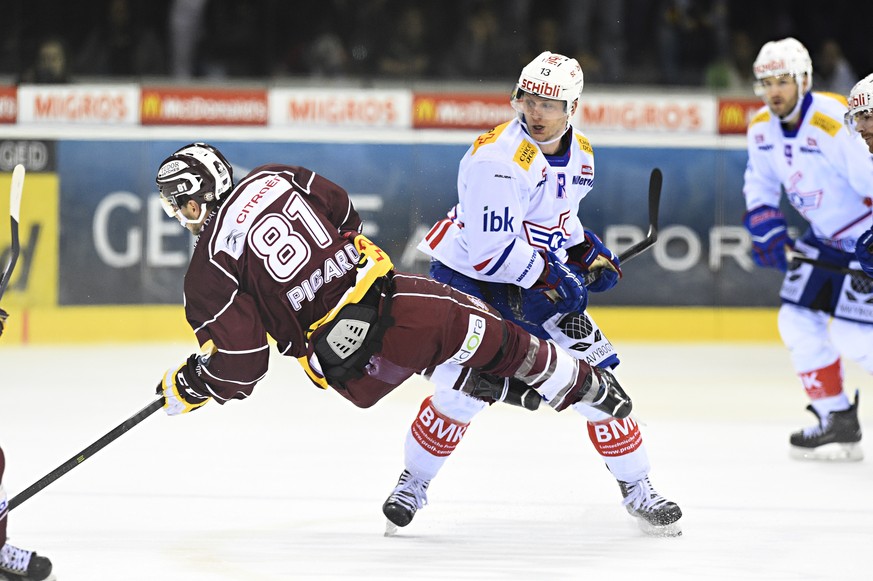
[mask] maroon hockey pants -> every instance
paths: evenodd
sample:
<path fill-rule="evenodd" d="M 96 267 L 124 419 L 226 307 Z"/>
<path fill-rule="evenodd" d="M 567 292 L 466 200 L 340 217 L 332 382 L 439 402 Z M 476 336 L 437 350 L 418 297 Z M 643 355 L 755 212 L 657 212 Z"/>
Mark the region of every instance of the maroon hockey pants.
<path fill-rule="evenodd" d="M 381 350 L 371 357 L 363 376 L 346 382 L 345 389 L 334 388 L 342 395 L 360 407 L 370 407 L 414 374 L 454 359 L 462 365 L 486 371 L 499 376 L 512 376 L 524 362 L 530 343 L 530 335 L 518 326 L 503 319 L 497 311 L 479 299 L 423 276 L 396 272 L 393 281 L 393 295 L 390 313 L 395 322 L 384 334 Z"/>

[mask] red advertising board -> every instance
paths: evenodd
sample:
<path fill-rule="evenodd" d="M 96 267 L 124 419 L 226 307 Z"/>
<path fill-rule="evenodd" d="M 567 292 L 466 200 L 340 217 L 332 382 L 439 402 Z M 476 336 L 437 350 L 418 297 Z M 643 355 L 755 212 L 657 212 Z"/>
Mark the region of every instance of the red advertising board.
<path fill-rule="evenodd" d="M 490 129 L 513 118 L 515 113 L 510 104 L 509 94 L 414 93 L 413 98 L 413 129 Z"/>
<path fill-rule="evenodd" d="M 158 87 L 143 87 L 141 98 L 141 125 L 213 125 L 236 126 L 263 126 L 267 124 L 268 114 L 268 106 L 267 91 L 262 89 L 163 88 Z"/>
<path fill-rule="evenodd" d="M 730 98 L 720 98 L 718 102 L 718 134 L 745 134 L 749 121 L 758 109 L 763 106 L 763 101 L 756 99 Z"/>
<path fill-rule="evenodd" d="M 17 118 L 17 89 L 13 86 L 0 86 L 0 123 L 15 123 Z"/>

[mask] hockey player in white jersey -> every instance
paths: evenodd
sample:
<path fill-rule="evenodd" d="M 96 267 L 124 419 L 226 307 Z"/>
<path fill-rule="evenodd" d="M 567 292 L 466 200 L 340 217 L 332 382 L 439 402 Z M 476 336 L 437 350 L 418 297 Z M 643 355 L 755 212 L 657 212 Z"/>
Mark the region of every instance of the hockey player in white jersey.
<path fill-rule="evenodd" d="M 873 373 L 873 282 L 866 277 L 841 274 L 838 269 L 859 268 L 854 252 L 857 241 L 873 224 L 870 195 L 873 191 L 873 164 L 863 141 L 842 126 L 847 104 L 842 96 L 812 92 L 812 63 L 806 48 L 793 37 L 765 43 L 754 62 L 755 91 L 766 103 L 751 120 L 747 136 L 749 160 L 745 174 L 744 192 L 747 211 L 743 220 L 752 237 L 754 259 L 758 266 L 776 268 L 786 273 L 780 293 L 782 303 L 777 320 L 780 334 L 811 403 L 808 409 L 817 416 L 818 423 L 790 435 L 791 456 L 804 459 L 860 460 L 862 456 L 857 391 L 852 403 L 844 390 L 841 357 L 853 359 L 868 372 Z M 789 236 L 785 217 L 779 207 L 783 189 L 790 205 L 810 224 L 796 241 Z M 789 260 L 794 251 L 818 261 L 823 267 Z"/>
<path fill-rule="evenodd" d="M 848 96 L 849 110 L 846 114 L 845 121 L 851 132 L 857 132 L 867 145 L 870 153 L 873 153 L 873 74 L 870 74 L 855 85 Z M 868 275 L 873 276 L 873 227 L 860 237 L 856 246 L 855 252 L 862 268 Z"/>
<path fill-rule="evenodd" d="M 430 276 L 496 306 L 501 314 L 540 338 L 552 338 L 573 356 L 601 369 L 613 369 L 619 362 L 614 348 L 585 310 L 589 291 L 602 292 L 614 286 L 621 275 L 619 260 L 594 233 L 584 228 L 578 215 L 580 202 L 591 191 L 595 175 L 593 151 L 589 140 L 569 124 L 583 88 L 583 73 L 577 60 L 545 51 L 524 67 L 510 99 L 518 117 L 479 136 L 460 161 L 458 180 L 459 202 L 431 230 L 417 247 L 432 257 Z M 475 415 L 516 387 L 445 364 L 432 371 L 435 393 L 425 400 L 405 439 L 405 471 L 382 508 L 391 525 L 406 526 L 426 501 L 426 490 Z M 648 534 L 667 536 L 680 535 L 681 508 L 655 491 L 649 479 L 650 464 L 638 425 L 630 416 L 630 399 L 604 412 L 585 401 L 571 406 L 586 418 L 590 440 L 618 482 L 627 510 Z M 586 288 L 583 281 L 587 272 L 599 269 L 600 277 Z M 453 435 L 449 442 L 439 434 Z"/>

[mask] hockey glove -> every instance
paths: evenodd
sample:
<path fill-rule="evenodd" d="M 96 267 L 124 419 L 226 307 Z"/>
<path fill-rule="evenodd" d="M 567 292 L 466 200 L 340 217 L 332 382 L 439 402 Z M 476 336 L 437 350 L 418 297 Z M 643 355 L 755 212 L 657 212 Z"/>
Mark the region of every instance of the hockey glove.
<path fill-rule="evenodd" d="M 786 247 L 793 248 L 794 243 L 788 235 L 785 217 L 779 209 L 769 206 L 760 206 L 744 214 L 744 225 L 752 236 L 753 248 L 752 258 L 757 265 L 762 267 L 777 268 L 783 272 L 787 271 Z"/>
<path fill-rule="evenodd" d="M 8 313 L 0 307 L 0 336 L 2 336 L 5 326 L 6 319 L 8 318 Z"/>
<path fill-rule="evenodd" d="M 619 257 L 605 246 L 599 237 L 592 231 L 585 229 L 585 241 L 567 249 L 569 258 L 568 265 L 579 269 L 582 274 L 582 280 L 587 273 L 599 272 L 596 279 L 586 287 L 593 292 L 602 292 L 610 289 L 615 286 L 622 275 Z"/>
<path fill-rule="evenodd" d="M 575 274 L 552 252 L 546 252 L 543 256 L 545 264 L 539 280 L 550 290 L 554 291 L 552 298 L 558 311 L 562 313 L 579 312 L 585 309 L 588 301 L 587 290 L 580 278 Z"/>
<path fill-rule="evenodd" d="M 859 239 L 856 245 L 855 252 L 856 256 L 860 263 L 862 270 L 869 276 L 873 277 L 873 228 L 864 233 Z"/>
<path fill-rule="evenodd" d="M 201 366 L 202 365 L 200 355 L 192 354 L 182 365 L 175 370 L 171 369 L 167 371 L 161 383 L 157 385 L 156 394 L 163 394 L 165 401 L 164 407 L 166 414 L 172 416 L 187 413 L 205 405 L 210 399 L 206 385 L 200 376 Z"/>

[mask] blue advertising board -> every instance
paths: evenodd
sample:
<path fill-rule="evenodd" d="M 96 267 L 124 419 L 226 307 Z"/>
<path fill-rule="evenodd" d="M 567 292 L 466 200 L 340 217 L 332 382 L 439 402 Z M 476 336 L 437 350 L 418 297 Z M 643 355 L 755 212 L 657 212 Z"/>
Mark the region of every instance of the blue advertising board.
<path fill-rule="evenodd" d="M 596 147 L 596 187 L 582 203 L 581 219 L 619 252 L 644 234 L 648 220 L 646 198 L 649 172 L 659 166 L 664 175 L 660 222 L 661 237 L 656 247 L 626 266 L 624 280 L 611 292 L 592 297 L 592 304 L 654 306 L 770 306 L 778 304 L 779 273 L 754 268 L 748 255 L 749 241 L 742 227 L 742 177 L 747 157 L 744 150 L 715 148 Z M 182 297 L 182 283 L 192 242 L 191 236 L 161 210 L 154 183 L 155 169 L 168 154 L 186 143 L 167 140 L 64 140 L 57 143 L 56 154 L 60 193 L 59 305 L 179 304 Z M 403 143 L 310 143 L 227 141 L 212 140 L 233 163 L 237 180 L 259 164 L 277 162 L 308 167 L 347 189 L 365 221 L 365 231 L 387 250 L 401 270 L 426 272 L 427 258 L 413 249 L 424 232 L 450 208 L 456 199 L 456 169 L 467 147 L 461 144 Z"/>

